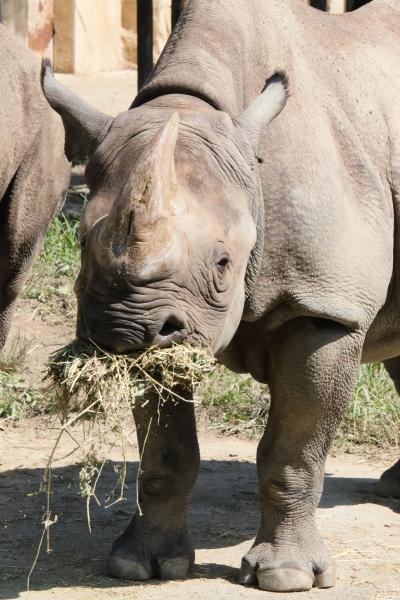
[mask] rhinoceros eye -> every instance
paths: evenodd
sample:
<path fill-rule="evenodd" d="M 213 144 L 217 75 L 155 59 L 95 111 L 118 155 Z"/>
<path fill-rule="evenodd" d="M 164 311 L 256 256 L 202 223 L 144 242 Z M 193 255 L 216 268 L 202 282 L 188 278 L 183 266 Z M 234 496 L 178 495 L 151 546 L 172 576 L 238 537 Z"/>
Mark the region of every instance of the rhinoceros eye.
<path fill-rule="evenodd" d="M 218 269 L 221 273 L 224 273 L 228 266 L 230 262 L 230 260 L 229 256 L 225 254 L 217 261 L 217 265 Z"/>

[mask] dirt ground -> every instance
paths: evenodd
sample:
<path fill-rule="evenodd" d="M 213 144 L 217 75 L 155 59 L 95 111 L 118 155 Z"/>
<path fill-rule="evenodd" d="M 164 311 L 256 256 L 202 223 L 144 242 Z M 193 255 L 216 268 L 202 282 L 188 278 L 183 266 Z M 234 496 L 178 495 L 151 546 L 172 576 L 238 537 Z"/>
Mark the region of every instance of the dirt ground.
<path fill-rule="evenodd" d="M 250 546 L 257 530 L 259 518 L 255 463 L 256 442 L 234 438 L 218 437 L 204 426 L 199 427 L 202 462 L 190 512 L 190 525 L 196 548 L 196 565 L 189 579 L 182 582 L 151 582 L 138 584 L 114 580 L 104 575 L 104 564 L 113 541 L 126 526 L 134 509 L 136 471 L 138 466 L 138 454 L 134 431 L 130 437 L 127 500 L 108 509 L 92 508 L 93 529 L 90 535 L 86 522 L 85 503 L 77 494 L 77 467 L 75 455 L 68 456 L 74 444 L 67 436 L 59 447 L 53 474 L 52 508 L 59 521 L 51 528 L 52 552 L 42 554 L 32 578 L 31 591 L 26 593 L 26 581 L 42 531 L 41 521 L 46 496 L 37 492 L 58 429 L 53 421 L 40 417 L 14 424 L 0 424 L 0 600 L 19 598 L 38 600 L 122 600 L 126 599 L 155 600 L 221 600 L 295 598 L 307 600 L 400 600 L 400 501 L 380 499 L 375 492 L 376 481 L 382 471 L 394 462 L 396 457 L 388 454 L 372 458 L 358 454 L 337 455 L 329 457 L 323 498 L 318 513 L 318 522 L 324 537 L 338 564 L 338 585 L 331 590 L 318 590 L 294 595 L 272 594 L 242 587 L 237 583 L 240 559 Z M 49 313 L 45 306 L 28 300 L 20 300 L 11 336 L 19 334 L 30 339 L 32 350 L 28 356 L 27 381 L 39 385 L 43 365 L 49 353 L 73 338 L 74 318 L 67 319 L 62 312 Z M 132 74 L 104 77 L 88 81 L 71 79 L 67 84 L 90 100 L 95 100 L 98 107 L 114 114 L 128 105 L 135 92 L 119 93 L 129 83 L 136 85 Z M 100 484 L 99 497 L 103 500 L 115 484 L 114 466 L 121 460 L 116 450 Z"/>

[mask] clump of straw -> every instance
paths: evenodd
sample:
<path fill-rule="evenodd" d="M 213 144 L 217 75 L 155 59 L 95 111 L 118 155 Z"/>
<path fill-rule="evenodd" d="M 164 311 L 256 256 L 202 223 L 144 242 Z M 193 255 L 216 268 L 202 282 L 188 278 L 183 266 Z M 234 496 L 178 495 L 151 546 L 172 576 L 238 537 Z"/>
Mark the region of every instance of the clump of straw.
<path fill-rule="evenodd" d="M 205 350 L 177 344 L 167 348 L 152 347 L 141 353 L 118 355 L 111 354 L 94 345 L 79 341 L 75 341 L 50 356 L 48 377 L 51 383 L 50 388 L 56 392 L 53 411 L 65 416 L 72 412 L 78 412 L 79 419 L 90 418 L 100 413 L 108 420 L 124 407 L 132 406 L 146 392 L 153 391 L 159 396 L 161 401 L 168 399 L 183 400 L 177 390 L 182 389 L 193 390 L 212 369 L 215 361 Z"/>

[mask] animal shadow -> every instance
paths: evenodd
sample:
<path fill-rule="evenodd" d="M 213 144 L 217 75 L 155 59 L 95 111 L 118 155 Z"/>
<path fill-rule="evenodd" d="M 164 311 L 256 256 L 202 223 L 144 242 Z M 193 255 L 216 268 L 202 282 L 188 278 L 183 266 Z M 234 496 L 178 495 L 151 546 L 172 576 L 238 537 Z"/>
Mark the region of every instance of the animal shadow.
<path fill-rule="evenodd" d="M 94 500 L 91 504 L 91 533 L 88 527 L 85 501 L 79 497 L 77 487 L 79 465 L 54 468 L 52 478 L 51 508 L 53 517 L 57 514 L 57 522 L 50 527 L 51 552 L 47 553 L 44 544 L 31 580 L 31 590 L 46 590 L 56 587 L 86 587 L 109 588 L 145 585 L 111 579 L 105 573 L 105 562 L 113 541 L 126 527 L 133 513 L 136 495 L 135 486 L 138 462 L 128 464 L 128 477 L 124 500 L 107 508 L 100 508 Z M 259 525 L 259 505 L 255 464 L 243 461 L 203 461 L 192 500 L 189 521 L 196 549 L 205 549 L 231 547 L 245 541 L 251 542 Z M 26 590 L 27 577 L 34 560 L 43 529 L 42 520 L 45 511 L 46 495 L 38 492 L 44 469 L 26 469 L 20 468 L 0 474 L 0 522 L 2 534 L 0 548 L 0 600 L 13 600 Z M 325 479 L 325 487 L 321 508 L 370 502 L 381 503 L 400 513 L 400 502 L 377 497 L 374 490 L 375 480 L 365 479 L 332 477 L 328 475 Z M 210 563 L 195 566 L 191 577 L 222 578 L 237 581 L 237 569 L 221 564 Z M 98 499 L 104 503 L 115 485 L 117 464 L 111 462 L 105 470 L 97 491 Z"/>

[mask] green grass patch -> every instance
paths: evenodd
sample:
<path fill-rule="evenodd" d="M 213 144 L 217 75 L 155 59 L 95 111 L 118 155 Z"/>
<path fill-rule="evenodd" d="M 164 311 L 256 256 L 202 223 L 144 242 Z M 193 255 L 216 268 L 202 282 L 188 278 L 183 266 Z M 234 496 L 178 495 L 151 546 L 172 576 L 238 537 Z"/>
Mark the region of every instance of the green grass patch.
<path fill-rule="evenodd" d="M 41 403 L 42 398 L 40 393 L 36 390 L 27 387 L 23 380 L 14 374 L 8 374 L 0 372 L 0 418 L 11 420 L 20 420 L 43 412 L 43 407 Z"/>
<path fill-rule="evenodd" d="M 50 226 L 44 241 L 43 248 L 36 260 L 29 280 L 24 292 L 24 297 L 42 302 L 46 302 L 55 297 L 73 296 L 73 284 L 79 269 L 80 257 L 80 252 L 78 240 L 79 221 L 66 218 L 62 213 L 53 222 Z"/>
<path fill-rule="evenodd" d="M 8 344 L 7 350 L 0 353 L 0 375 L 7 375 L 15 373 L 24 366 L 29 349 L 29 345 L 28 342 L 20 337 L 16 336 L 13 341 Z"/>
<path fill-rule="evenodd" d="M 359 444 L 371 444 L 381 447 L 400 446 L 400 399 L 396 391 L 394 384 L 384 368 L 383 364 L 369 364 L 362 367 L 358 383 L 352 398 L 350 406 L 342 423 L 337 436 L 337 441 Z"/>
<path fill-rule="evenodd" d="M 382 364 L 362 365 L 358 383 L 347 411 L 336 437 L 336 443 L 368 444 L 379 447 L 400 446 L 400 400 L 393 383 Z M 201 402 L 205 409 L 212 426 L 227 434 L 241 433 L 260 436 L 267 422 L 270 403 L 269 387 L 256 383 L 250 376 L 234 374 L 219 366 L 199 392 Z"/>
<path fill-rule="evenodd" d="M 28 387 L 24 382 L 19 373 L 23 368 L 28 352 L 28 347 L 26 343 L 17 338 L 8 348 L 7 352 L 0 354 L 0 418 L 15 420 L 19 420 L 40 411 L 40 402 L 41 396 L 39 392 Z"/>
<path fill-rule="evenodd" d="M 252 434 L 259 433 L 266 423 L 270 401 L 270 397 L 268 387 L 258 383 L 249 375 L 239 375 L 231 372 L 222 366 L 218 366 L 210 377 L 200 387 L 197 394 L 197 399 L 200 400 L 201 406 L 206 408 L 207 418 L 212 426 L 224 433 L 229 434 L 243 433 Z"/>

